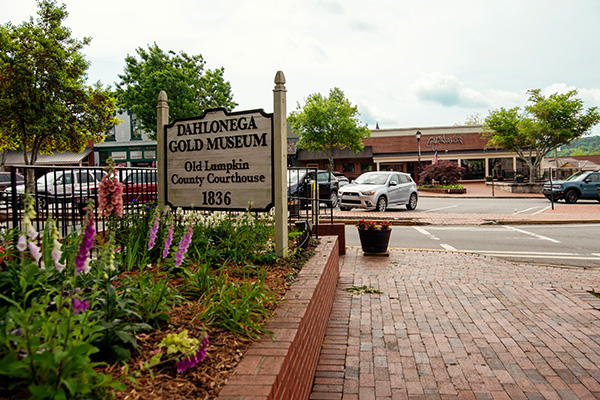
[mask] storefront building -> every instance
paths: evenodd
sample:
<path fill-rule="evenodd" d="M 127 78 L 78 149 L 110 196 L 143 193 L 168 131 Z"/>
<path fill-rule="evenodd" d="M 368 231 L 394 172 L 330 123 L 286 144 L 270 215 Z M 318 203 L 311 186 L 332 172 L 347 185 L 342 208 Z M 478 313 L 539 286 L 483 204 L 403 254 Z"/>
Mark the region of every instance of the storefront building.
<path fill-rule="evenodd" d="M 134 114 L 128 112 L 116 115 L 122 122 L 121 124 L 109 127 L 106 133 L 106 138 L 104 142 L 95 145 L 94 148 L 98 165 L 107 165 L 108 158 L 111 157 L 117 165 L 120 164 L 130 167 L 150 167 L 155 165 L 156 155 L 156 142 L 149 139 L 148 134 L 139 128 L 139 124 Z"/>
<path fill-rule="evenodd" d="M 463 180 L 484 180 L 488 175 L 503 179 L 513 179 L 516 174 L 529 175 L 528 166 L 515 154 L 506 150 L 486 147 L 488 141 L 482 134 L 482 125 L 459 126 L 372 130 L 371 137 L 363 140 L 365 147 L 358 155 L 348 150 L 337 150 L 334 154 L 334 169 L 343 173 L 350 179 L 356 178 L 364 172 L 394 170 L 409 173 L 417 180 L 417 171 L 436 161 L 455 161 L 465 168 Z M 326 169 L 329 165 L 323 153 L 311 153 L 301 149 L 297 151 L 295 165 Z"/>

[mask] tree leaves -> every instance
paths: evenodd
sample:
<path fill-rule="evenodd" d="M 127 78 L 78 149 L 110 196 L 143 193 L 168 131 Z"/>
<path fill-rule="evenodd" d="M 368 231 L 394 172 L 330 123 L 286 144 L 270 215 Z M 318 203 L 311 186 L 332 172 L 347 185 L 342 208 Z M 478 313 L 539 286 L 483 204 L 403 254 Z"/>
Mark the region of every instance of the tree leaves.
<path fill-rule="evenodd" d="M 297 110 L 290 113 L 288 120 L 295 132 L 299 134 L 298 146 L 313 152 L 324 151 L 328 158 L 331 170 L 333 170 L 333 153 L 336 148 L 343 149 L 347 148 L 352 150 L 356 153 L 360 152 L 364 147 L 362 140 L 370 135 L 370 130 L 365 126 L 360 126 L 358 107 L 352 105 L 339 88 L 330 89 L 329 98 L 317 93 L 309 95 L 303 108 L 298 103 Z"/>
<path fill-rule="evenodd" d="M 201 55 L 189 55 L 183 51 L 178 54 L 172 51 L 164 52 L 155 43 L 148 46 L 147 50 L 139 47 L 136 51 L 139 58 L 128 55 L 125 60 L 126 64 L 123 75 L 119 75 L 121 81 L 117 86 L 116 91 L 120 108 L 135 113 L 136 119 L 140 121 L 142 130 L 149 132 L 149 137 L 155 141 L 157 121 L 156 108 L 159 92 L 164 89 L 168 97 L 170 120 L 201 115 L 207 108 L 224 107 L 231 111 L 238 104 L 234 102 L 230 83 L 224 80 L 224 68 L 204 71 L 205 61 Z"/>

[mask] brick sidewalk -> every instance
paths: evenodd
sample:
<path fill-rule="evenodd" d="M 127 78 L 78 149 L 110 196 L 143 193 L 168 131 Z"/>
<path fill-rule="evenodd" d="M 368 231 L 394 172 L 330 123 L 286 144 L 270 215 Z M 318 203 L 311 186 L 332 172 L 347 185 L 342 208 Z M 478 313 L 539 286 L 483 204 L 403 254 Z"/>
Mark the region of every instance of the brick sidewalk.
<path fill-rule="evenodd" d="M 557 399 L 600 398 L 600 300 L 586 291 L 593 289 L 600 291 L 600 271 L 553 268 L 515 264 L 479 255 L 438 251 L 390 250 L 390 257 L 364 257 L 359 248 L 349 247 L 341 262 L 340 277 L 310 399 Z M 384 293 L 353 295 L 342 289 L 363 285 L 372 286 Z"/>

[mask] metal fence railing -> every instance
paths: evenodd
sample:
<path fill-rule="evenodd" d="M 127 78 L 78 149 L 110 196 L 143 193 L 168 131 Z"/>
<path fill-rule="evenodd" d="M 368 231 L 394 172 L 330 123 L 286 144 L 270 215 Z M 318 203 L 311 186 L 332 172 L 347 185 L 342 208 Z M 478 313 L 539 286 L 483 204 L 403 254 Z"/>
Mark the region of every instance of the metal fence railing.
<path fill-rule="evenodd" d="M 94 200 L 96 231 L 103 231 L 106 222 L 103 216 L 98 214 L 98 189 L 102 178 L 106 173 L 103 167 L 87 167 L 31 166 L 22 165 L 10 167 L 11 184 L 4 192 L 0 192 L 0 229 L 6 230 L 15 227 L 21 228 L 25 191 L 27 187 L 35 202 L 36 218 L 32 223 L 38 232 L 42 232 L 49 217 L 54 219 L 62 236 L 66 236 L 75 229 L 80 229 L 85 213 L 85 208 L 89 199 Z M 317 238 L 319 224 L 329 219 L 333 224 L 333 209 L 337 206 L 338 184 L 336 178 L 323 178 L 325 171 L 319 171 L 313 168 L 290 168 L 287 175 L 289 223 L 313 228 Z M 119 181 L 123 183 L 123 195 L 124 213 L 138 212 L 140 205 L 151 203 L 157 199 L 157 170 L 152 168 L 117 167 Z M 21 183 L 16 180 L 17 173 L 23 175 L 25 182 Z"/>

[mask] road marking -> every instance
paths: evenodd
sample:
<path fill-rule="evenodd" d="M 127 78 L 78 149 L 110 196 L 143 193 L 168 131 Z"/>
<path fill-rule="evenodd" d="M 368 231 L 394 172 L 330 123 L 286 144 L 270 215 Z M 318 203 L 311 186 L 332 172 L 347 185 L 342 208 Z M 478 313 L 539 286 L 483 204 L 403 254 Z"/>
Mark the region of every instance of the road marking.
<path fill-rule="evenodd" d="M 413 228 L 424 235 L 430 237 L 430 239 L 435 240 L 440 240 L 440 239 L 436 237 L 426 230 L 420 227 L 416 226 L 413 227 Z"/>
<path fill-rule="evenodd" d="M 435 211 L 444 210 L 446 209 L 458 207 L 458 205 L 451 205 L 453 206 L 449 206 L 433 209 L 432 209 L 424 211 L 425 212 L 431 212 Z"/>
<path fill-rule="evenodd" d="M 533 215 L 537 215 L 542 213 L 551 208 L 551 206 L 546 206 L 548 207 L 545 207 L 538 211 L 532 214 Z"/>
<path fill-rule="evenodd" d="M 551 242 L 554 243 L 560 243 L 560 241 L 547 237 L 537 234 L 520 229 L 514 227 L 508 226 L 502 226 L 506 229 L 521 233 L 535 237 L 542 240 L 546 240 Z"/>
<path fill-rule="evenodd" d="M 454 251 L 458 250 L 452 246 L 448 244 L 440 244 L 441 247 L 447 250 Z"/>
<path fill-rule="evenodd" d="M 517 214 L 526 213 L 526 212 L 540 208 L 539 206 L 535 206 L 537 207 L 532 207 L 519 211 L 515 212 L 515 214 Z"/>
<path fill-rule="evenodd" d="M 592 255 L 600 257 L 600 253 L 592 253 Z"/>

